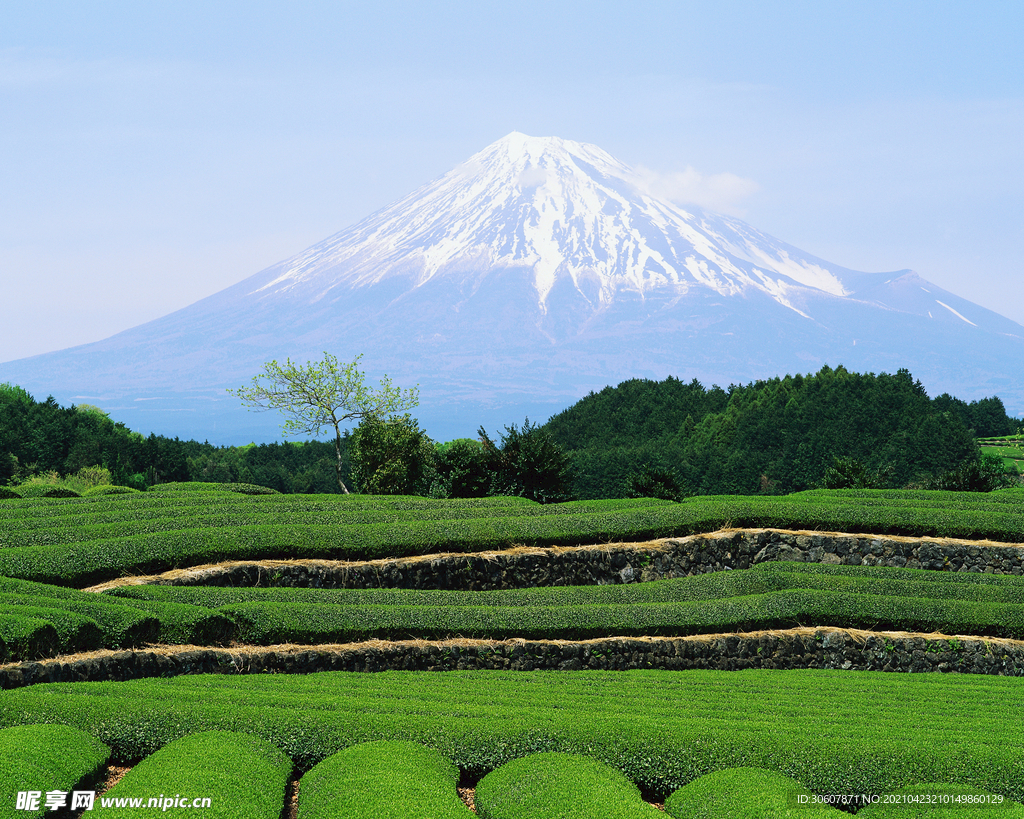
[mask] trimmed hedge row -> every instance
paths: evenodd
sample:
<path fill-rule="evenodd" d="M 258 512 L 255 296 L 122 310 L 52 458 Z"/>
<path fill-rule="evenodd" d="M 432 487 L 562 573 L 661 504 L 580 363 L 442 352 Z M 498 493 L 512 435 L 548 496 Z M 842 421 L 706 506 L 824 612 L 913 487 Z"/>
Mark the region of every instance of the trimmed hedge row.
<path fill-rule="evenodd" d="M 455 636 L 470 638 L 586 639 L 604 636 L 673 636 L 795 627 L 810 622 L 818 626 L 917 631 L 1004 637 L 1024 637 L 1024 605 L 862 595 L 806 589 L 792 590 L 719 599 L 642 605 L 538 606 L 359 606 L 292 603 L 239 603 L 219 609 L 237 623 L 239 641 L 254 644 L 345 642 L 370 638 L 389 639 L 417 638 L 438 639 Z"/>
<path fill-rule="evenodd" d="M 178 586 L 150 584 L 115 587 L 103 595 L 126 599 L 173 602 L 211 608 L 247 602 L 311 603 L 336 605 L 479 606 L 636 605 L 704 600 L 803 588 L 878 595 L 1024 604 L 1024 577 L 964 572 L 950 572 L 878 566 L 852 566 L 779 561 L 757 564 L 751 568 L 639 583 L 609 585 L 534 587 L 489 591 L 426 590 L 378 588 L 358 589 L 336 589 L 281 587 Z"/>
<path fill-rule="evenodd" d="M 456 790 L 460 774 L 455 764 L 436 751 L 412 741 L 380 741 L 359 744 L 333 754 L 316 765 L 301 778 L 297 819 L 426 819 L 472 819 L 473 814 L 461 801 Z"/>
<path fill-rule="evenodd" d="M 795 780 L 775 771 L 750 767 L 738 767 L 716 771 L 698 778 L 673 792 L 665 801 L 665 812 L 676 819 L 842 819 L 846 814 L 836 808 L 814 802 L 812 793 Z"/>
<path fill-rule="evenodd" d="M 59 634 L 49 642 L 19 650 L 16 658 L 26 659 L 52 655 L 62 651 L 79 651 L 97 648 L 123 648 L 148 642 L 222 644 L 234 639 L 236 628 L 230 618 L 209 608 L 173 602 L 140 600 L 100 595 L 45 584 L 0 577 L 0 603 L 4 615 L 37 617 L 52 624 Z M 0 617 L 0 641 L 9 639 Z M 29 609 L 40 611 L 29 615 Z"/>
<path fill-rule="evenodd" d="M 49 655 L 60 642 L 61 638 L 53 624 L 45 619 L 16 614 L 0 613 L 0 662 L 9 662 L 23 660 L 32 660 Z"/>
<path fill-rule="evenodd" d="M 89 617 L 66 610 L 56 600 L 42 601 L 43 605 L 31 605 L 31 600 L 27 598 L 18 605 L 6 609 L 0 616 L 0 636 L 7 645 L 7 650 L 12 652 L 7 660 L 29 660 L 64 652 L 93 650 L 104 646 L 104 633 L 99 623 Z M 28 635 L 22 637 L 27 627 L 26 620 L 45 622 L 53 629 L 53 641 L 47 645 L 42 643 L 45 632 L 37 627 L 32 627 Z"/>
<path fill-rule="evenodd" d="M 99 816 L 137 815 L 139 808 L 152 807 L 165 811 L 171 808 L 201 808 L 201 815 L 213 819 L 279 819 L 292 766 L 291 760 L 273 744 L 250 734 L 227 731 L 205 731 L 184 737 L 168 744 L 130 770 L 121 781 L 99 799 L 96 811 Z M 209 799 L 208 806 L 194 803 L 196 799 Z M 152 799 L 161 800 L 154 805 Z"/>
<path fill-rule="evenodd" d="M 11 521 L 0 535 L 0 548 L 67 544 L 190 529 L 228 528 L 238 526 L 266 525 L 287 526 L 302 525 L 333 526 L 409 522 L 425 520 L 466 520 L 480 518 L 507 517 L 512 510 L 519 516 L 594 514 L 598 512 L 664 506 L 669 502 L 655 499 L 624 500 L 575 502 L 544 507 L 538 504 L 522 508 L 505 506 L 471 507 L 453 504 L 423 509 L 352 509 L 333 504 L 311 509 L 285 505 L 272 506 L 226 502 L 203 506 L 193 506 L 186 510 L 162 510 L 157 515 L 67 515 Z"/>
<path fill-rule="evenodd" d="M 478 814 L 485 819 L 585 819 L 653 819 L 662 815 L 658 809 L 643 801 L 639 789 L 618 770 L 599 761 L 582 755 L 548 752 L 533 754 L 507 763 L 485 776 L 477 785 L 474 802 Z"/>
<path fill-rule="evenodd" d="M 89 783 L 97 777 L 110 755 L 110 748 L 85 731 L 59 724 L 35 724 L 11 727 L 0 731 L 0 819 L 11 819 L 43 816 L 48 813 L 45 794 L 49 791 L 62 791 L 69 794 L 76 786 Z M 19 809 L 17 805 L 17 793 L 35 791 L 40 798 L 35 809 Z"/>
<path fill-rule="evenodd" d="M 110 593 L 124 600 L 170 601 L 216 609 L 239 624 L 238 639 L 255 644 L 338 642 L 375 637 L 506 637 L 579 639 L 615 635 L 681 635 L 729 630 L 790 627 L 810 622 L 820 625 L 1000 636 L 1024 636 L 1024 578 L 973 573 L 945 573 L 884 567 L 857 567 L 796 563 L 765 563 L 750 569 L 629 585 L 533 588 L 480 592 L 391 589 L 323 589 L 142 586 L 121 587 Z"/>
<path fill-rule="evenodd" d="M 151 491 L 128 496 L 112 496 L 75 500 L 56 500 L 26 499 L 23 503 L 0 506 L 0 521 L 18 526 L 39 525 L 65 517 L 82 517 L 84 522 L 115 522 L 123 517 L 143 520 L 148 518 L 172 516 L 174 510 L 194 510 L 209 507 L 247 510 L 256 514 L 282 509 L 301 511 L 364 511 L 395 512 L 449 508 L 486 509 L 504 508 L 511 510 L 540 507 L 539 503 L 523 498 L 507 496 L 466 499 L 433 499 L 414 496 L 316 495 L 278 495 L 247 497 L 226 491 Z"/>
<path fill-rule="evenodd" d="M 873 672 L 805 670 L 801 671 L 461 672 L 324 673 L 305 675 L 193 676 L 106 683 L 47 684 L 0 692 L 0 725 L 55 721 L 89 730 L 126 760 L 143 758 L 173 740 L 200 729 L 242 730 L 276 744 L 304 771 L 336 752 L 360 742 L 383 739 L 413 740 L 434 748 L 471 774 L 483 774 L 525 754 L 544 751 L 584 754 L 612 765 L 650 794 L 668 794 L 701 775 L 731 767 L 762 767 L 790 776 L 815 793 L 887 793 L 922 780 L 971 785 L 1018 801 L 1024 798 L 1024 722 L 1024 687 L 1011 678 L 964 675 L 902 675 Z"/>
<path fill-rule="evenodd" d="M 369 559 L 442 551 L 468 551 L 505 548 L 515 544 L 570 545 L 616 540 L 638 540 L 711 531 L 727 526 L 759 527 L 940 536 L 1024 542 L 1024 512 L 992 512 L 800 503 L 783 498 L 696 498 L 683 503 L 623 509 L 601 513 L 523 515 L 486 518 L 422 520 L 376 524 L 336 525 L 239 525 L 221 528 L 199 528 L 54 546 L 0 549 L 0 574 L 65 585 L 96 583 L 127 573 L 151 573 L 200 563 L 236 559 L 285 558 Z"/>

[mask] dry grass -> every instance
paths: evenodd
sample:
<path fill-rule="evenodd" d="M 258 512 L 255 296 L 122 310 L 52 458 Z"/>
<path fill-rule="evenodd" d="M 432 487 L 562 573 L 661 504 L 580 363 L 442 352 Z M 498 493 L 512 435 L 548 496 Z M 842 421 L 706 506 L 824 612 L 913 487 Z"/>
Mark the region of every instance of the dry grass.
<path fill-rule="evenodd" d="M 638 542 L 620 542 L 572 546 L 514 546 L 508 549 L 477 552 L 442 552 L 397 558 L 387 558 L 365 561 L 353 561 L 310 559 L 296 559 L 245 561 L 230 561 L 172 570 L 155 575 L 127 576 L 89 587 L 84 591 L 101 592 L 124 586 L 156 584 L 174 584 L 182 579 L 217 575 L 238 568 L 256 567 L 268 570 L 297 566 L 315 569 L 339 570 L 369 567 L 382 571 L 393 566 L 408 566 L 440 559 L 472 557 L 495 561 L 509 555 L 545 556 L 592 551 L 600 552 L 624 549 L 641 552 L 663 551 L 676 544 L 696 539 L 717 539 L 731 536 L 741 532 L 750 534 L 773 533 L 802 536 L 822 536 L 838 538 L 869 539 L 884 539 L 904 543 L 933 543 L 939 545 L 964 545 L 1013 549 L 1024 549 L 1024 544 L 982 540 L 976 541 L 940 537 L 885 535 L 808 530 L 756 529 L 727 528 L 708 533 Z"/>
<path fill-rule="evenodd" d="M 592 646 L 618 642 L 655 644 L 679 640 L 698 643 L 708 643 L 725 638 L 758 639 L 771 636 L 781 639 L 836 633 L 844 634 L 855 642 L 863 644 L 871 637 L 881 637 L 894 640 L 917 639 L 940 641 L 978 642 L 1010 648 L 1024 648 L 1024 640 L 933 632 L 927 633 L 900 631 L 876 631 L 846 628 L 805 626 L 788 629 L 728 632 L 677 637 L 653 636 L 615 636 L 576 640 L 510 638 L 499 640 L 454 637 L 442 640 L 415 639 L 392 641 L 374 639 L 349 643 L 311 644 L 280 644 L 268 646 L 236 645 L 231 646 L 167 645 L 155 644 L 131 650 L 117 650 L 103 649 L 34 661 L 43 666 L 138 653 L 162 656 L 174 656 L 197 650 L 216 652 L 233 659 L 233 664 L 240 665 L 248 658 L 270 653 L 300 654 L 310 652 L 346 653 L 368 651 L 386 652 L 406 648 L 494 648 L 504 646 Z M 8 663 L 0 668 L 18 666 L 22 663 Z"/>

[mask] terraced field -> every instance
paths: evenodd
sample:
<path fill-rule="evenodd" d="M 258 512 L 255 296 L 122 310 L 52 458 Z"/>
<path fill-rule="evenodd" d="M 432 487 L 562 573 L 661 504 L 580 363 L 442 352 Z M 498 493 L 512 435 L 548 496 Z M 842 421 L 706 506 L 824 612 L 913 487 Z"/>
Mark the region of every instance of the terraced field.
<path fill-rule="evenodd" d="M 1019 474 L 1024 474 L 1024 438 L 1019 435 L 984 439 L 978 441 L 982 453 L 998 456 L 1003 459 L 1004 466 L 1012 469 Z"/>
<path fill-rule="evenodd" d="M 882 795 L 925 785 L 937 791 L 931 806 L 974 812 L 982 801 L 1024 801 L 1024 687 L 1024 503 L 1024 489 L 986 495 L 903 491 L 816 491 L 787 496 L 584 502 L 542 506 L 513 497 L 470 500 L 278 495 L 253 487 L 182 484 L 134 495 L 0 500 L 0 685 L 0 759 L 31 725 L 67 725 L 104 744 L 106 762 L 133 768 L 109 798 L 129 799 L 172 792 L 214 798 L 204 815 L 277 816 L 286 802 L 301 816 L 467 816 L 457 785 L 481 816 L 649 816 L 652 801 L 676 816 L 813 816 L 836 813 L 823 795 Z M 103 772 L 85 750 L 80 770 L 10 762 L 23 779 L 4 781 L 0 816 L 30 816 L 16 794 L 90 787 Z M 231 766 L 250 758 L 260 806 L 230 792 Z M 202 760 L 180 780 L 166 778 L 184 759 Z"/>

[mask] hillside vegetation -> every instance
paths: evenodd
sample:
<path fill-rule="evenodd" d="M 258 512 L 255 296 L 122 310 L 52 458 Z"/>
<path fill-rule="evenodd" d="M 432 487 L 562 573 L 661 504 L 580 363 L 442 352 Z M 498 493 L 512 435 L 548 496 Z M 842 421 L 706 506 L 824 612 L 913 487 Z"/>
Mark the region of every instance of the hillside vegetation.
<path fill-rule="evenodd" d="M 822 485 L 827 468 L 838 458 L 854 460 L 877 487 L 924 486 L 967 461 L 980 460 L 974 436 L 1006 434 L 1016 426 L 997 397 L 969 403 L 944 395 L 930 400 L 921 384 L 904 369 L 894 375 L 851 373 L 841 366 L 806 376 L 789 376 L 738 386 L 705 388 L 698 382 L 632 380 L 590 395 L 548 421 L 544 428 L 571 456 L 579 498 L 622 496 L 629 475 L 647 464 L 672 474 L 684 494 L 783 494 Z"/>

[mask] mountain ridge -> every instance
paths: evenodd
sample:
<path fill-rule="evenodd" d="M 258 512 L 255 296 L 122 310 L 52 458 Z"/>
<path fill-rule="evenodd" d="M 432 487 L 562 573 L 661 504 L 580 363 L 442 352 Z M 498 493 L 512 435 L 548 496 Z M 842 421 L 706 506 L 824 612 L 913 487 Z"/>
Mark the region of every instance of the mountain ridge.
<path fill-rule="evenodd" d="M 555 413 L 590 391 L 633 377 L 676 377 L 710 383 L 736 383 L 843 364 L 852 370 L 893 372 L 906 367 L 934 394 L 949 392 L 968 400 L 999 394 L 1012 412 L 1024 411 L 1024 391 L 1014 375 L 1024 369 L 1024 327 L 930 283 L 911 270 L 867 274 L 827 262 L 731 217 L 658 199 L 645 192 L 638 174 L 594 145 L 512 133 L 431 182 L 309 248 L 181 310 L 94 343 L 0 365 L 0 379 L 67 400 L 99 403 L 134 427 L 160 423 L 191 437 L 272 435 L 273 423 L 254 423 L 223 391 L 249 380 L 269 358 L 318 359 L 326 349 L 344 359 L 362 352 L 371 377 L 386 373 L 399 383 L 421 383 L 421 422 L 438 437 L 472 434 L 478 425 L 521 421 L 523 413 Z"/>

